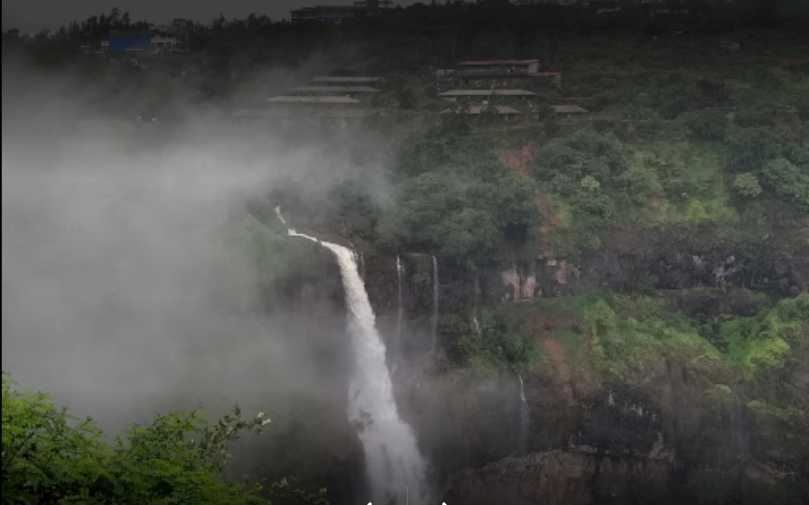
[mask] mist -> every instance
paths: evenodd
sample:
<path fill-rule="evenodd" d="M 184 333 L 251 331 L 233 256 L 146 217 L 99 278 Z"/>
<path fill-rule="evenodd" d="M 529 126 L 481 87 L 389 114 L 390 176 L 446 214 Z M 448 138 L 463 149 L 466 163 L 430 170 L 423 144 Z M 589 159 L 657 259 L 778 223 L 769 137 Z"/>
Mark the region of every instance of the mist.
<path fill-rule="evenodd" d="M 278 179 L 306 180 L 315 195 L 349 172 L 356 171 L 328 139 L 279 140 L 270 132 L 241 127 L 216 113 L 186 110 L 186 120 L 170 125 L 147 125 L 141 128 L 102 117 L 88 118 L 82 103 L 70 100 L 73 85 L 67 76 L 50 76 L 45 85 L 32 79 L 22 66 L 4 74 L 2 234 L 3 368 L 18 382 L 53 393 L 60 402 L 114 430 L 167 409 L 205 407 L 217 412 L 236 403 L 283 410 L 284 398 L 336 395 L 344 381 L 340 365 L 322 363 L 313 354 L 324 341 L 332 345 L 344 336 L 343 316 L 325 303 L 320 304 L 318 324 L 304 324 L 292 314 L 271 317 L 260 308 L 254 261 L 234 243 L 231 231 L 247 218 L 247 202 L 270 192 Z M 92 98 L 92 90 L 82 89 L 80 95 Z"/>

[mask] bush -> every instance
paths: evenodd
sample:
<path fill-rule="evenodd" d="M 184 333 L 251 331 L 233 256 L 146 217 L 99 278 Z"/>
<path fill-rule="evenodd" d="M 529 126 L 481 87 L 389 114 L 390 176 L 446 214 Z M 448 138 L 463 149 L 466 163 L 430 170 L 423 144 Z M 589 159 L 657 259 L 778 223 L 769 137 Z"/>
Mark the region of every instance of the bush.
<path fill-rule="evenodd" d="M 783 146 L 780 139 L 768 128 L 734 128 L 729 135 L 729 142 L 731 149 L 731 155 L 729 167 L 733 173 L 754 172 L 761 170 L 767 161 L 780 155 Z"/>
<path fill-rule="evenodd" d="M 805 211 L 809 212 L 809 172 L 806 167 L 801 168 L 785 158 L 781 157 L 768 161 L 763 168 L 762 174 L 767 185 L 772 191 L 778 195 L 786 197 Z"/>
<path fill-rule="evenodd" d="M 663 189 L 655 170 L 648 166 L 638 165 L 633 165 L 620 176 L 620 181 L 626 185 L 626 190 L 629 197 L 637 203 L 644 203 L 651 195 L 662 193 Z"/>
<path fill-rule="evenodd" d="M 686 126 L 695 139 L 705 141 L 721 141 L 725 140 L 727 129 L 727 121 L 723 113 L 714 111 L 698 111 L 687 115 L 685 119 Z"/>
<path fill-rule="evenodd" d="M 495 369 L 502 368 L 518 369 L 527 367 L 533 360 L 536 354 L 534 340 L 529 336 L 510 326 L 505 318 L 500 314 L 490 310 L 482 310 L 479 320 L 479 331 L 460 317 L 452 315 L 442 318 L 442 328 L 441 334 L 448 336 L 451 343 L 448 347 L 453 358 L 462 364 L 470 364 L 483 368 Z"/>
<path fill-rule="evenodd" d="M 737 174 L 733 182 L 733 187 L 741 196 L 753 198 L 761 194 L 762 189 L 756 176 L 750 173 Z"/>
<path fill-rule="evenodd" d="M 719 338 L 722 345 L 728 349 L 728 354 L 732 362 L 742 369 L 747 376 L 752 377 L 769 369 L 782 367 L 785 363 L 786 357 L 793 345 L 800 345 L 809 339 L 809 295 L 804 294 L 796 298 L 782 300 L 774 308 L 762 311 L 754 317 L 738 318 L 721 324 L 719 328 Z"/>
<path fill-rule="evenodd" d="M 597 179 L 589 175 L 587 175 L 581 179 L 580 184 L 579 182 L 580 187 L 589 192 L 597 192 L 600 188 L 600 184 Z"/>

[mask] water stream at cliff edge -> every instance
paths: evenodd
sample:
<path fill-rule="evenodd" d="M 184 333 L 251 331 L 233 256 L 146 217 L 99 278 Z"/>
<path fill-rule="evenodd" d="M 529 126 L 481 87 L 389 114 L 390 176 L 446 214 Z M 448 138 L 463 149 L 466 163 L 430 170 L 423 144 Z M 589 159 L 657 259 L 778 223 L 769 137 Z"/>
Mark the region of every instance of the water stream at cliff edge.
<path fill-rule="evenodd" d="M 313 241 L 331 251 L 337 259 L 345 292 L 348 314 L 347 323 L 355 362 L 354 373 L 350 380 L 348 400 L 348 418 L 357 428 L 364 452 L 368 477 L 374 501 L 386 503 L 391 499 L 403 504 L 409 498 L 414 504 L 425 500 L 425 461 L 418 448 L 414 434 L 410 426 L 400 418 L 393 394 L 393 387 L 386 361 L 386 348 L 375 326 L 375 316 L 357 266 L 356 254 L 349 248 L 300 233 L 288 227 L 288 235 Z M 288 226 L 280 211 L 276 206 L 276 213 L 281 221 Z"/>

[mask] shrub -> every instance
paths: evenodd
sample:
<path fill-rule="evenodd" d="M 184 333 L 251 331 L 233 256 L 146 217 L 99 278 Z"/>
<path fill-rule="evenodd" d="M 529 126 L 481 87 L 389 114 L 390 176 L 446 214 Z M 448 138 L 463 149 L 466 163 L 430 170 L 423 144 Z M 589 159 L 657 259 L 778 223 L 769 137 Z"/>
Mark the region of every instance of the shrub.
<path fill-rule="evenodd" d="M 492 310 L 482 310 L 479 319 L 478 330 L 464 319 L 451 313 L 441 318 L 441 334 L 449 337 L 451 354 L 459 363 L 471 364 L 479 367 L 493 369 L 504 368 L 517 369 L 527 367 L 537 354 L 533 339 L 510 325 L 502 315 Z"/>
<path fill-rule="evenodd" d="M 731 149 L 730 170 L 735 173 L 759 171 L 767 161 L 779 156 L 783 147 L 780 139 L 768 128 L 734 128 L 729 135 L 729 141 Z"/>
<path fill-rule="evenodd" d="M 723 323 L 719 328 L 720 341 L 728 350 L 729 357 L 749 378 L 769 369 L 782 367 L 793 345 L 799 344 L 809 338 L 809 295 L 804 294 L 796 298 L 782 300 L 774 308 L 763 311 L 753 317 L 739 318 Z"/>
<path fill-rule="evenodd" d="M 736 175 L 733 182 L 733 187 L 741 196 L 753 198 L 761 194 L 762 189 L 756 176 L 751 173 L 744 173 Z"/>
<path fill-rule="evenodd" d="M 698 111 L 687 115 L 685 119 L 686 126 L 695 139 L 705 141 L 724 141 L 727 130 L 727 121 L 723 113 L 712 111 Z"/>
<path fill-rule="evenodd" d="M 650 195 L 660 193 L 664 190 L 655 170 L 648 166 L 638 165 L 633 165 L 620 176 L 620 181 L 626 184 L 626 190 L 630 198 L 637 203 L 643 203 Z"/>
<path fill-rule="evenodd" d="M 780 157 L 767 162 L 762 171 L 763 177 L 770 189 L 778 195 L 786 197 L 805 211 L 809 212 L 809 173 L 805 168 L 803 169 L 785 158 Z"/>
<path fill-rule="evenodd" d="M 587 175 L 581 179 L 579 185 L 585 190 L 589 192 L 597 192 L 600 188 L 600 184 L 597 179 L 589 175 Z"/>

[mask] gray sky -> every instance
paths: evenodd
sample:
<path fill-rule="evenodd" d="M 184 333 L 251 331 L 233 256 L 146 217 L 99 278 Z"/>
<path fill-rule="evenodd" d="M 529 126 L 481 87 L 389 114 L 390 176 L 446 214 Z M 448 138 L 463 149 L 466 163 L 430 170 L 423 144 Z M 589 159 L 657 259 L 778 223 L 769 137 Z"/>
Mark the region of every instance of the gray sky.
<path fill-rule="evenodd" d="M 209 21 L 221 13 L 229 18 L 244 17 L 250 13 L 265 14 L 274 19 L 288 18 L 290 9 L 311 5 L 332 5 L 351 4 L 354 0 L 230 0 L 226 2 L 220 2 L 208 0 L 120 0 L 113 2 L 102 0 L 74 0 L 63 2 L 55 2 L 51 0 L 2 0 L 2 24 L 3 30 L 16 27 L 25 32 L 55 27 L 73 20 L 80 20 L 107 11 L 116 6 L 123 11 L 129 11 L 132 19 L 146 19 L 153 22 L 164 22 L 176 17 L 190 18 L 205 22 Z M 404 5 L 414 4 L 416 0 L 399 0 L 393 3 Z"/>

